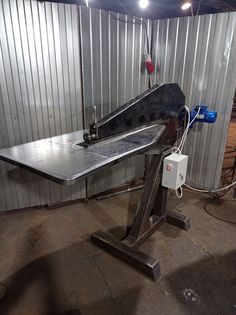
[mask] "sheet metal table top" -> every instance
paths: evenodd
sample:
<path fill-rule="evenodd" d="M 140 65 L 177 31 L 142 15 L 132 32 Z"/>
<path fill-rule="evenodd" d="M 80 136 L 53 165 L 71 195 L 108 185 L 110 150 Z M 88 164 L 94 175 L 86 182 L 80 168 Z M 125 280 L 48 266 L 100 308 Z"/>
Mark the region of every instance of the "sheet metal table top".
<path fill-rule="evenodd" d="M 91 145 L 87 148 L 78 145 L 83 142 L 83 136 L 84 130 L 28 143 L 0 150 L 0 159 L 22 167 L 59 183 L 67 185 L 72 184 L 77 180 L 84 178 L 100 169 L 105 167 L 117 161 L 130 156 L 147 150 L 156 144 L 165 130 L 165 126 L 160 124 L 155 124 L 145 128 L 101 141 Z"/>

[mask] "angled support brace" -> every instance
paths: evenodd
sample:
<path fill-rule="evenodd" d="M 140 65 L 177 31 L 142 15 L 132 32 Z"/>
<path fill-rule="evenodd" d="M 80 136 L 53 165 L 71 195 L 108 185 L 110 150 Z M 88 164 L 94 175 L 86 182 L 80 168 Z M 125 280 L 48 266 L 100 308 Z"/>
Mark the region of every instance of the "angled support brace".
<path fill-rule="evenodd" d="M 145 182 L 142 195 L 136 211 L 133 223 L 129 229 L 128 235 L 122 240 L 117 240 L 112 236 L 103 232 L 97 232 L 91 235 L 91 239 L 95 244 L 143 272 L 150 277 L 155 280 L 160 276 L 160 267 L 159 260 L 148 256 L 137 249 L 143 242 L 155 232 L 162 223 L 167 222 L 187 231 L 190 226 L 190 220 L 183 216 L 172 211 L 167 212 L 166 208 L 168 188 L 161 186 L 161 171 L 164 154 L 160 154 L 158 155 L 153 155 L 152 158 Z"/>

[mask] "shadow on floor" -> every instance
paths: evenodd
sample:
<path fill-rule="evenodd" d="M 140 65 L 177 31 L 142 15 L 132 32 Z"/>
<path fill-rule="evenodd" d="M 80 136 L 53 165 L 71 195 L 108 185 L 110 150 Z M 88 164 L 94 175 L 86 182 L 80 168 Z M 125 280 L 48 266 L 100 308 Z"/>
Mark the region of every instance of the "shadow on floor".
<path fill-rule="evenodd" d="M 167 279 L 173 294 L 186 309 L 188 314 L 199 315 L 207 315 L 211 314 L 218 315 L 236 315 L 236 250 L 224 255 L 210 256 L 195 263 L 176 270 L 167 277 Z"/>
<path fill-rule="evenodd" d="M 111 292 L 93 256 L 89 256 L 78 259 L 76 254 L 84 250 L 86 246 L 93 246 L 86 240 L 53 253 L 34 260 L 26 265 L 10 276 L 11 277 L 3 282 L 7 287 L 8 291 L 0 305 L 0 314 L 12 314 L 23 315 L 27 314 L 34 315 L 75 315 L 116 314 L 118 315 L 126 313 L 122 306 L 116 301 L 125 299 L 129 294 L 134 297 L 130 306 L 129 314 L 135 314 L 136 305 L 142 290 L 142 284 L 130 288 L 131 292 L 125 291 L 115 298 Z M 26 248 L 26 253 L 22 252 L 22 257 L 28 253 Z"/>
<path fill-rule="evenodd" d="M 114 215 L 114 213 L 109 214 L 109 211 L 104 210 L 103 206 L 99 205 L 99 203 L 96 204 L 96 211 L 91 210 L 87 209 L 90 213 L 96 220 L 98 222 L 103 226 L 105 227 L 109 226 L 111 228 L 105 228 L 104 231 L 111 234 L 112 235 L 117 239 L 122 239 L 129 232 L 131 224 L 133 223 L 133 221 L 138 203 L 140 198 L 140 196 L 136 194 L 132 194 L 129 196 L 128 205 L 128 209 L 126 218 L 122 220 L 119 216 L 119 214 Z M 117 198 L 113 198 L 115 199 L 112 199 L 113 204 L 110 203 L 110 206 L 115 207 L 115 205 L 120 207 L 123 205 L 122 202 L 117 202 Z M 123 209 L 127 208 L 127 205 L 124 205 Z M 118 200 L 121 201 L 121 199 Z"/>

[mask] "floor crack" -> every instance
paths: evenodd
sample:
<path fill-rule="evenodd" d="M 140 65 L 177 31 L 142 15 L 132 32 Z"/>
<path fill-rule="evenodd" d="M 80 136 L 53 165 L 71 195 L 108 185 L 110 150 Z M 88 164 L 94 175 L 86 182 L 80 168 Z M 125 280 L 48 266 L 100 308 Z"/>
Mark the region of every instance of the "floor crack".
<path fill-rule="evenodd" d="M 203 252 L 209 256 L 214 257 L 214 253 L 213 253 L 210 251 L 204 246 L 199 242 L 197 241 L 188 234 L 188 237 L 192 242 L 203 250 Z"/>
<path fill-rule="evenodd" d="M 118 301 L 113 293 L 111 288 L 110 287 L 109 283 L 106 278 L 101 268 L 98 263 L 97 264 L 96 257 L 94 257 L 99 255 L 95 255 L 93 256 L 92 257 L 92 258 L 98 270 L 101 275 L 106 286 L 112 299 L 114 300 L 118 307 L 122 308 L 122 307 Z"/>

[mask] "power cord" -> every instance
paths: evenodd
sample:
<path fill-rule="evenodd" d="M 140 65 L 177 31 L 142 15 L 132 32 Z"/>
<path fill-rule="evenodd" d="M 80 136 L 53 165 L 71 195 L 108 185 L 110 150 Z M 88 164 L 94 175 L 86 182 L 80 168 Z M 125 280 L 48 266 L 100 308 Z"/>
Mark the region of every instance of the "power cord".
<path fill-rule="evenodd" d="M 176 191 L 176 195 L 180 200 L 183 196 L 183 190 L 181 185 Z M 178 191 L 179 189 L 180 193 L 179 195 Z"/>
<path fill-rule="evenodd" d="M 193 187 L 186 184 L 183 185 L 190 189 L 194 191 L 205 193 L 215 193 L 223 191 L 234 186 L 235 184 L 236 186 L 236 181 L 235 181 L 230 184 L 222 188 L 211 190 L 197 189 Z"/>
<path fill-rule="evenodd" d="M 108 14 L 114 19 L 122 22 L 127 24 L 144 25 L 146 41 L 147 45 L 147 51 L 148 55 L 150 53 L 149 44 L 149 39 L 148 34 L 147 25 L 143 20 L 136 18 L 138 17 L 133 16 L 131 17 L 135 20 L 133 21 L 129 21 L 122 18 L 117 17 L 117 16 L 110 12 Z"/>
<path fill-rule="evenodd" d="M 185 144 L 188 132 L 191 125 L 196 119 L 200 111 L 200 107 L 199 107 L 197 112 L 193 119 L 190 122 L 190 112 L 189 108 L 185 105 L 185 110 L 187 111 L 188 115 L 188 121 L 187 126 L 183 134 L 182 138 L 178 147 L 173 147 L 174 150 L 176 150 L 172 153 L 177 153 L 182 154 L 182 152 L 184 145 Z M 198 189 L 193 187 L 186 184 L 183 185 L 190 189 L 198 192 L 207 193 L 215 193 L 223 191 L 228 189 L 236 185 L 236 181 L 235 181 L 230 184 L 224 187 L 218 189 L 210 190 Z M 182 198 L 183 194 L 182 185 L 180 188 L 181 193 L 179 194 L 177 190 L 176 191 L 176 195 L 178 198 Z"/>
<path fill-rule="evenodd" d="M 185 130 L 182 136 L 180 143 L 178 147 L 175 147 L 171 148 L 176 150 L 172 153 L 177 153 L 177 151 L 180 155 L 181 154 L 183 150 L 185 142 L 186 142 L 187 135 L 190 127 L 196 119 L 199 113 L 201 108 L 199 107 L 197 112 L 193 119 L 190 122 L 190 112 L 189 108 L 185 105 L 185 107 L 184 107 L 187 112 L 188 116 L 186 129 Z"/>
<path fill-rule="evenodd" d="M 187 125 L 185 130 L 182 136 L 180 143 L 178 147 L 171 148 L 176 150 L 173 153 L 183 154 L 182 153 L 189 129 L 191 125 L 196 119 L 200 111 L 200 107 L 199 107 L 197 112 L 193 119 L 190 122 L 190 112 L 189 108 L 185 105 L 185 107 L 184 107 L 187 112 L 188 116 L 187 121 Z M 182 186 L 179 187 L 180 193 L 179 195 L 178 190 L 174 191 L 176 192 L 176 195 L 179 199 L 183 197 L 183 191 Z"/>
<path fill-rule="evenodd" d="M 132 17 L 135 21 L 134 23 L 133 22 L 129 22 L 122 19 L 117 18 L 116 16 L 111 13 L 108 13 L 112 16 L 117 19 L 118 19 L 123 22 L 126 23 L 139 24 L 143 24 L 145 28 L 146 37 L 147 45 L 147 54 L 150 54 L 149 43 L 149 38 L 148 34 L 147 25 L 142 19 L 135 16 L 131 13 L 130 13 L 122 2 L 123 1 L 119 0 L 120 5 L 124 10 L 126 13 L 127 14 Z"/>

